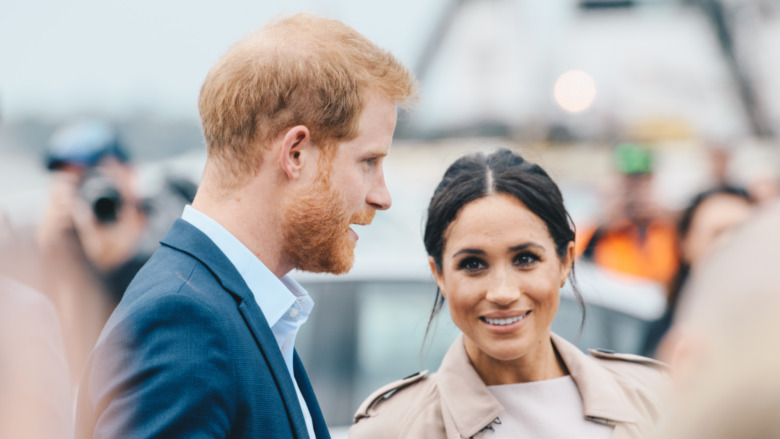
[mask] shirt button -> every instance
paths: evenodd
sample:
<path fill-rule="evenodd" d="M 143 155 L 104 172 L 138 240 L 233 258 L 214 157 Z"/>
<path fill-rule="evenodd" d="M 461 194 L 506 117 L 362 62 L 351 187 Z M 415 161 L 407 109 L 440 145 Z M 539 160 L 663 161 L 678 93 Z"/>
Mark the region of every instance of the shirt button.
<path fill-rule="evenodd" d="M 298 316 L 299 312 L 296 308 L 294 308 L 290 310 L 289 315 L 290 317 L 294 318 Z"/>

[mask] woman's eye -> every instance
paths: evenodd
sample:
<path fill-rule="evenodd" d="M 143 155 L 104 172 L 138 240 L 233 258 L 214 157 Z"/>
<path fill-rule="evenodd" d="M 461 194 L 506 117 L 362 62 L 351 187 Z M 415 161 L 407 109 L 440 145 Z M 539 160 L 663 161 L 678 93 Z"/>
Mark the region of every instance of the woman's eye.
<path fill-rule="evenodd" d="M 539 261 L 539 257 L 535 254 L 527 252 L 518 254 L 515 258 L 515 264 L 522 267 L 526 267 L 531 265 L 538 261 Z"/>
<path fill-rule="evenodd" d="M 481 260 L 477 258 L 469 257 L 471 258 L 466 258 L 460 261 L 458 265 L 459 269 L 472 272 L 477 271 L 486 267 L 485 263 Z"/>

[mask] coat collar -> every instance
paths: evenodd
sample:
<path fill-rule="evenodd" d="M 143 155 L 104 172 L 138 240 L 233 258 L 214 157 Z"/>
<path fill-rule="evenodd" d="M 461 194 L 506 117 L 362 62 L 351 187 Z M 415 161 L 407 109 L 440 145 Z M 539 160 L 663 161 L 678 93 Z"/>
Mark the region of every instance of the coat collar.
<path fill-rule="evenodd" d="M 464 337 L 462 333 L 451 346 L 443 359 L 436 376 L 444 410 L 448 411 L 461 436 L 472 437 L 494 421 L 505 410 L 488 389 L 473 367 L 467 355 L 464 344 Z M 578 348 L 557 335 L 552 334 L 551 340 L 569 371 L 577 386 L 582 397 L 584 409 L 584 416 L 602 422 L 616 423 L 625 422 L 635 422 L 636 417 L 614 377 L 593 359 L 581 352 Z"/>
<path fill-rule="evenodd" d="M 611 423 L 620 422 L 634 423 L 637 419 L 636 413 L 631 408 L 630 403 L 613 375 L 593 358 L 585 354 L 577 347 L 556 334 L 552 334 L 551 338 L 554 346 L 558 352 L 577 386 L 583 401 L 584 415 L 589 418 L 607 421 Z"/>
<path fill-rule="evenodd" d="M 178 218 L 160 243 L 185 253 L 200 261 L 215 276 L 222 286 L 226 290 L 242 302 L 250 299 L 254 302 L 252 293 L 237 270 L 212 240 L 196 227 L 184 220 Z"/>
<path fill-rule="evenodd" d="M 441 395 L 443 412 L 449 412 L 456 427 L 462 437 L 472 437 L 492 422 L 503 412 L 504 408 L 490 392 L 472 365 L 467 355 L 464 344 L 464 336 L 460 334 L 446 353 L 436 374 L 438 387 Z"/>
<path fill-rule="evenodd" d="M 275 379 L 297 438 L 308 438 L 308 431 L 293 383 L 275 338 L 268 323 L 256 302 L 253 294 L 234 266 L 213 242 L 201 231 L 185 220 L 177 219 L 165 237 L 161 240 L 161 244 L 185 253 L 200 261 L 217 279 L 223 288 L 237 300 L 238 308 L 255 339 Z M 316 424 L 323 422 L 319 407 L 312 393 L 306 400 L 312 417 Z M 308 379 L 303 371 L 302 365 L 298 364 L 296 368 L 296 375 L 302 375 L 308 389 Z M 315 424 L 315 429 L 319 431 L 325 427 Z"/>

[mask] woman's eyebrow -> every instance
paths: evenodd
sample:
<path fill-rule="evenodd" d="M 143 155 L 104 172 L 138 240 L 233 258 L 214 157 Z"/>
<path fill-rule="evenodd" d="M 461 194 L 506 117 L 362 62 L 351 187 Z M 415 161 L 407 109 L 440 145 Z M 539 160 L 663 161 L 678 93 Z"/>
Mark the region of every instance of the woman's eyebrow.
<path fill-rule="evenodd" d="M 541 250 L 545 250 L 543 246 L 533 242 L 527 242 L 529 243 L 525 243 L 515 246 L 509 248 L 509 252 L 514 252 L 527 249 L 532 247 L 537 248 Z"/>
<path fill-rule="evenodd" d="M 483 250 L 479 249 L 465 248 L 467 249 L 462 249 L 456 252 L 452 255 L 452 258 L 454 258 L 462 254 L 464 254 L 485 255 L 487 253 Z"/>

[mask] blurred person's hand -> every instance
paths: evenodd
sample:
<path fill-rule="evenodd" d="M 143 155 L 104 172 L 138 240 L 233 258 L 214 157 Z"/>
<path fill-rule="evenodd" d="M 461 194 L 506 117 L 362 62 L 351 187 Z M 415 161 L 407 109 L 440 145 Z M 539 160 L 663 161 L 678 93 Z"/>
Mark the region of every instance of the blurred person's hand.
<path fill-rule="evenodd" d="M 54 252 L 68 245 L 68 241 L 74 235 L 85 256 L 95 268 L 106 273 L 130 259 L 134 254 L 144 231 L 146 217 L 139 207 L 138 198 L 134 195 L 132 176 L 123 165 L 109 162 L 99 167 L 99 172 L 114 183 L 123 201 L 117 210 L 115 220 L 110 222 L 100 221 L 96 216 L 92 206 L 85 200 L 79 196 L 79 186 L 84 178 L 69 172 L 59 172 L 55 174 L 48 207 L 38 233 L 39 244 L 44 251 Z"/>
<path fill-rule="evenodd" d="M 93 208 L 84 199 L 77 197 L 72 212 L 72 216 L 75 228 L 85 254 L 94 266 L 104 272 L 112 270 L 133 257 L 136 251 L 145 229 L 146 217 L 140 206 L 134 186 L 134 180 L 131 168 L 112 159 L 104 159 L 96 170 L 115 185 L 122 201 L 117 208 L 115 220 L 107 222 L 98 219 Z"/>
<path fill-rule="evenodd" d="M 117 214 L 116 221 L 108 223 L 98 221 L 91 208 L 85 201 L 77 198 L 72 212 L 75 228 L 84 252 L 87 257 L 95 267 L 102 271 L 108 271 L 120 265 L 131 258 L 134 254 L 142 235 L 144 227 L 144 218 L 135 205 L 124 203 Z"/>
<path fill-rule="evenodd" d="M 72 209 L 77 198 L 78 176 L 69 172 L 55 172 L 52 176 L 51 188 L 47 204 L 41 221 L 37 230 L 37 244 L 46 257 L 66 245 L 70 235 L 74 229 L 72 217 Z"/>

